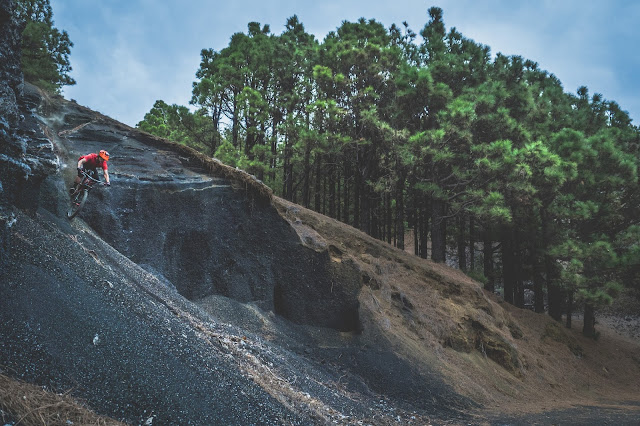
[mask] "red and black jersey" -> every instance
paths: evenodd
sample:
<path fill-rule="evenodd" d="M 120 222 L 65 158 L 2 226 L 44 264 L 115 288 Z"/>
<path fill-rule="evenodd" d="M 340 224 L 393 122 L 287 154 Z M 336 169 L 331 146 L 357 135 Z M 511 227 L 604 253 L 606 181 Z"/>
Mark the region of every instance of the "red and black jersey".
<path fill-rule="evenodd" d="M 100 165 L 99 157 L 97 153 L 93 153 L 83 156 L 81 156 L 78 161 L 82 160 L 83 159 L 85 160 L 84 167 L 88 169 L 96 169 L 101 166 L 101 167 L 104 171 L 108 170 L 108 166 L 106 161 L 102 161 L 102 165 Z"/>

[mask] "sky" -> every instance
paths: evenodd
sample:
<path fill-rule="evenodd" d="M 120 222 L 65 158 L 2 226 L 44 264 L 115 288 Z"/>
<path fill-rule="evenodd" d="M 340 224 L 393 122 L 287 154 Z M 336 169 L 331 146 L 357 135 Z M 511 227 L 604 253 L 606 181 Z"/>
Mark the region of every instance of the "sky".
<path fill-rule="evenodd" d="M 74 45 L 70 57 L 73 77 L 78 84 L 63 88 L 63 96 L 132 126 L 141 121 L 157 100 L 188 106 L 195 74 L 199 67 L 201 50 L 210 48 L 219 51 L 228 46 L 231 36 L 238 32 L 247 32 L 247 24 L 253 21 L 269 25 L 273 34 L 281 34 L 288 18 L 296 14 L 307 31 L 321 41 L 345 21 L 355 22 L 360 18 L 374 19 L 388 27 L 406 22 L 417 34 L 429 20 L 428 9 L 433 6 L 441 7 L 447 31 L 454 27 L 465 37 L 490 47 L 492 54 L 517 55 L 537 62 L 540 68 L 554 74 L 562 83 L 565 92 L 575 93 L 580 86 L 587 86 L 590 94 L 599 93 L 607 100 L 617 102 L 630 116 L 636 126 L 640 124 L 640 64 L 640 0 L 327 0 L 315 1 L 293 0 L 237 0 L 233 1 L 197 0 L 50 0 L 55 27 L 67 31 Z"/>

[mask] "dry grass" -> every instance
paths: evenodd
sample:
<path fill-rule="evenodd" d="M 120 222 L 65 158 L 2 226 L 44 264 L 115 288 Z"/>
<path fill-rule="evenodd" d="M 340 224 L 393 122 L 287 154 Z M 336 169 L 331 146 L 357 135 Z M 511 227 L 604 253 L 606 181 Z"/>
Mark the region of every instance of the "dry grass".
<path fill-rule="evenodd" d="M 37 386 L 12 379 L 0 373 L 0 408 L 17 422 L 16 425 L 68 425 L 72 424 L 79 425 L 124 425 L 124 423 L 98 415 L 66 394 L 59 394 L 46 391 Z"/>
<path fill-rule="evenodd" d="M 385 326 L 389 339 L 393 339 L 404 357 L 415 360 L 417 365 L 425 362 L 442 373 L 445 380 L 458 392 L 483 405 L 488 412 L 517 415 L 552 409 L 564 409 L 578 405 L 600 406 L 630 402 L 636 405 L 624 409 L 637 411 L 640 398 L 640 341 L 622 338 L 606 327 L 600 327 L 600 339 L 596 341 L 581 336 L 579 321 L 575 321 L 573 329 L 566 329 L 548 317 L 509 305 L 496 296 L 483 291 L 480 285 L 459 271 L 415 256 L 377 240 L 347 225 L 274 196 L 274 205 L 299 233 L 303 244 L 309 245 L 308 237 L 313 236 L 314 247 L 327 247 L 334 261 L 345 261 L 347 257 L 361 270 L 364 280 L 360 300 L 360 310 L 369 310 L 368 317 Z M 492 355 L 490 349 L 496 343 L 502 346 Z M 506 355 L 514 362 L 504 362 Z"/>

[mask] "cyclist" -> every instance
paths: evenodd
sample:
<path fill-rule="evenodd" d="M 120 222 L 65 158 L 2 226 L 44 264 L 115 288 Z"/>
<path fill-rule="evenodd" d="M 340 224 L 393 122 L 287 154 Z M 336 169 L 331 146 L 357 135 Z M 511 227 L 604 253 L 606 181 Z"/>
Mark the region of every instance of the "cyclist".
<path fill-rule="evenodd" d="M 83 171 L 85 171 L 95 179 L 98 179 L 97 168 L 101 166 L 105 180 L 104 186 L 110 186 L 110 182 L 107 163 L 109 159 L 109 153 L 105 150 L 100 150 L 98 154 L 92 153 L 79 157 L 77 167 L 78 173 L 75 179 L 75 186 L 70 190 L 74 190 L 76 186 L 80 183 Z"/>

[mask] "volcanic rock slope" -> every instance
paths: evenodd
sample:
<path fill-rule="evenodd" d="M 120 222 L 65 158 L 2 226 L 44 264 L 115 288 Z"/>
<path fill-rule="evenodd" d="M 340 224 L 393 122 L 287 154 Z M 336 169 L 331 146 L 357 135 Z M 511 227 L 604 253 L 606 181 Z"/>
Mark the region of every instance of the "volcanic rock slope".
<path fill-rule="evenodd" d="M 637 422 L 640 366 L 637 341 L 616 342 L 615 351 L 605 352 L 606 342 L 589 342 L 542 316 L 506 307 L 461 273 L 411 256 L 335 221 L 278 198 L 253 177 L 179 145 L 148 135 L 60 97 L 50 97 L 28 85 L 24 95 L 34 114 L 26 132 L 53 151 L 58 167 L 35 189 L 19 194 L 6 226 L 8 251 L 0 261 L 0 369 L 12 376 L 59 392 L 69 390 L 99 413 L 133 424 L 215 424 L 438 423 L 529 422 L 520 414 L 567 409 L 580 404 L 602 408 L 586 415 L 592 422 L 605 415 L 623 421 Z M 111 188 L 94 187 L 83 211 L 72 221 L 66 220 L 67 189 L 74 176 L 78 156 L 102 149 L 110 151 Z M 570 421 L 564 411 L 550 411 Z"/>

